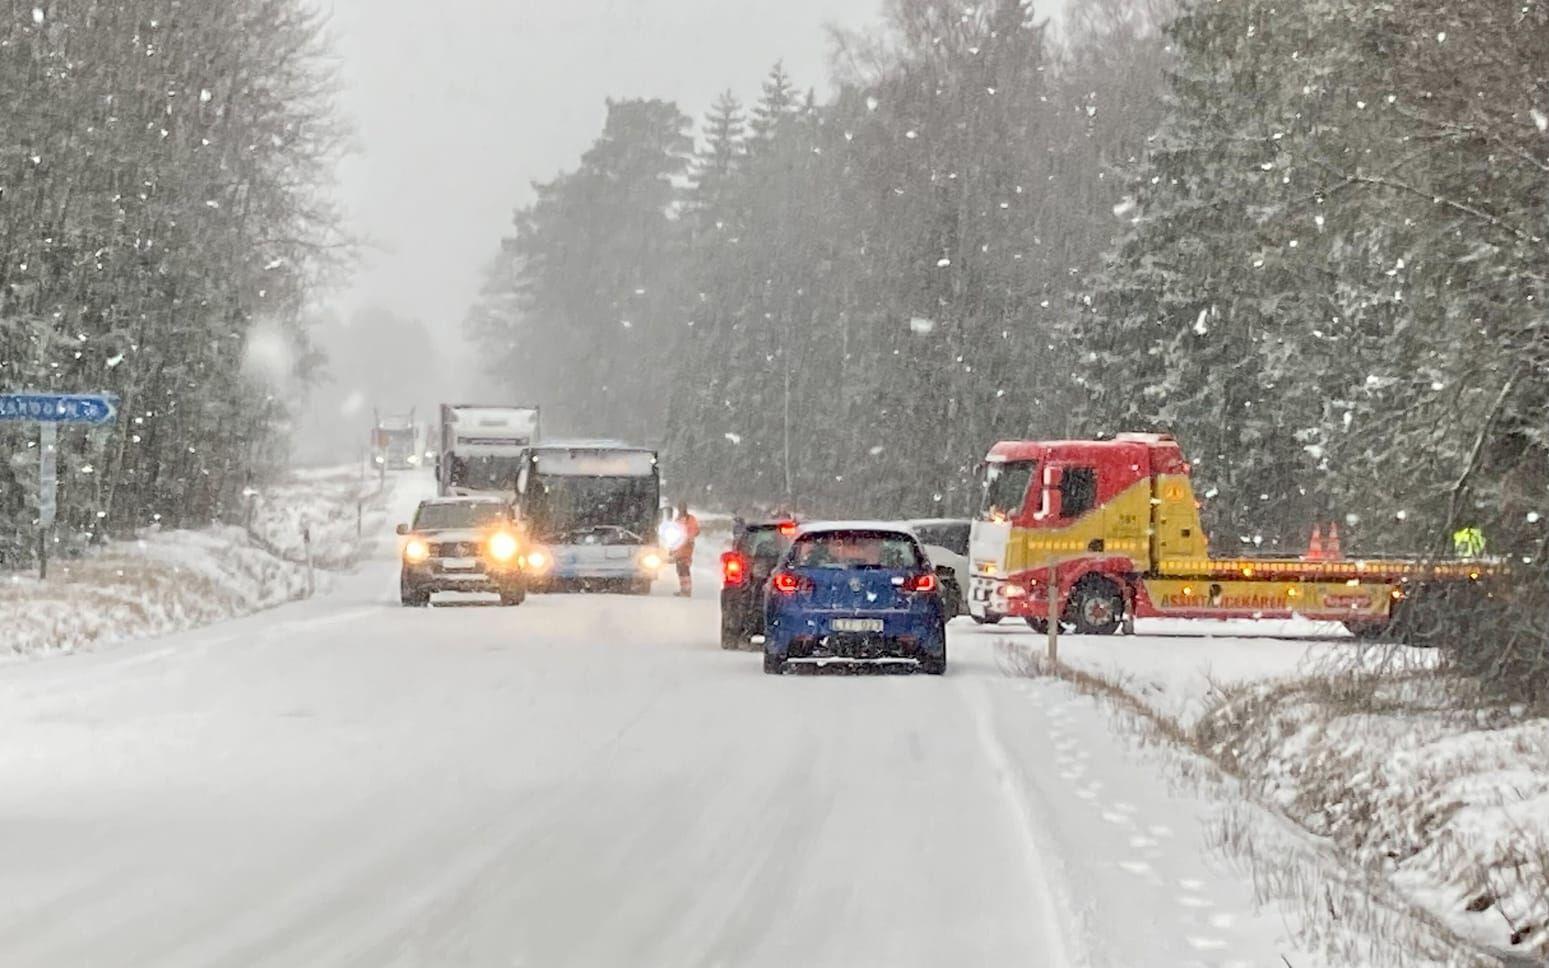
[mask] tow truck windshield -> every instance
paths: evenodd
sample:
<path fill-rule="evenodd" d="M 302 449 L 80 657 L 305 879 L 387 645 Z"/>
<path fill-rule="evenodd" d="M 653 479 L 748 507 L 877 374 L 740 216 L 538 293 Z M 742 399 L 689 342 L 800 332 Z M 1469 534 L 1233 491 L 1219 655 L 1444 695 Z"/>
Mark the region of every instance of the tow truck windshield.
<path fill-rule="evenodd" d="M 986 518 L 997 515 L 1011 516 L 1017 513 L 1024 507 L 1025 499 L 1036 469 L 1036 461 L 1013 461 L 1009 462 L 992 462 L 985 465 L 984 494 L 981 515 Z"/>
<path fill-rule="evenodd" d="M 419 530 L 440 530 L 484 527 L 510 521 L 509 506 L 491 501 L 468 501 L 445 503 L 427 504 L 420 507 L 414 521 L 414 529 Z"/>

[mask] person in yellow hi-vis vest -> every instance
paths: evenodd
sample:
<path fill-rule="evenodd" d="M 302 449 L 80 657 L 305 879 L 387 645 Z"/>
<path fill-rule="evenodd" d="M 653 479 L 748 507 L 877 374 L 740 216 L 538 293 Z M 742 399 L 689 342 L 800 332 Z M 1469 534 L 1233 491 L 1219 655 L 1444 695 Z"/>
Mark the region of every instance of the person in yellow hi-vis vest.
<path fill-rule="evenodd" d="M 1468 526 L 1454 532 L 1453 537 L 1455 554 L 1459 557 L 1466 558 L 1478 558 L 1483 556 L 1485 549 L 1485 540 L 1482 530 L 1476 527 Z"/>

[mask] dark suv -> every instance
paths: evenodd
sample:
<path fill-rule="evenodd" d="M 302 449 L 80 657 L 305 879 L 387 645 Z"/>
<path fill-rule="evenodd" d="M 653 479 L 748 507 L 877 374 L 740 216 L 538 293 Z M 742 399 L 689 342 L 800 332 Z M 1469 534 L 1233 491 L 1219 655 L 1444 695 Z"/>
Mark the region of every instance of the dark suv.
<path fill-rule="evenodd" d="M 521 605 L 527 594 L 527 580 L 523 567 L 523 533 L 510 502 L 499 497 L 468 497 L 435 498 L 419 503 L 412 525 L 398 525 L 397 533 L 406 538 L 401 549 L 401 599 L 403 606 L 420 607 L 428 605 L 432 593 L 449 591 L 498 593 L 502 605 Z"/>
<path fill-rule="evenodd" d="M 791 544 L 797 530 L 796 521 L 786 520 L 741 524 L 735 528 L 732 548 L 721 556 L 723 586 L 721 592 L 721 644 L 724 649 L 738 649 L 749 645 L 754 637 L 764 635 L 764 607 L 766 587 L 769 576 Z"/>

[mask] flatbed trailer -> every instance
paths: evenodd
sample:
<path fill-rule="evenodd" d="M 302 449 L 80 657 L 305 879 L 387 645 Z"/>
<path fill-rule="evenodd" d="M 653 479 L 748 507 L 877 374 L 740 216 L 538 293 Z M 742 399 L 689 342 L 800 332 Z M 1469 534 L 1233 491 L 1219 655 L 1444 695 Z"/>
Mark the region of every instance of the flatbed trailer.
<path fill-rule="evenodd" d="M 1177 442 L 1168 435 L 1122 434 L 1110 440 L 1010 441 L 995 444 L 984 463 L 985 502 L 971 535 L 969 611 L 981 623 L 1015 616 L 1040 627 L 1049 617 L 1051 574 L 1062 620 L 1083 632 L 1109 634 L 1139 617 L 1279 619 L 1297 617 L 1343 623 L 1356 634 L 1378 634 L 1387 629 L 1400 602 L 1432 585 L 1477 582 L 1500 571 L 1499 562 L 1474 559 L 1427 560 L 1419 557 L 1211 556 L 1186 460 Z"/>

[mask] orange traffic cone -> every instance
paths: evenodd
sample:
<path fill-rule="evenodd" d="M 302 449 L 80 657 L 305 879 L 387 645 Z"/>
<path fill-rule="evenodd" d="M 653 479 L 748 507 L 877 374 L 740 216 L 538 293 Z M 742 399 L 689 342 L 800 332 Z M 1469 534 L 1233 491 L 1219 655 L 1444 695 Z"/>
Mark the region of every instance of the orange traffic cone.
<path fill-rule="evenodd" d="M 1340 559 L 1342 556 L 1337 522 L 1331 522 L 1330 525 L 1328 544 L 1326 550 L 1326 555 L 1328 559 Z"/>
<path fill-rule="evenodd" d="M 1308 550 L 1304 558 L 1305 560 L 1314 561 L 1322 560 L 1324 556 L 1323 546 L 1320 526 L 1315 525 L 1311 537 Z"/>

